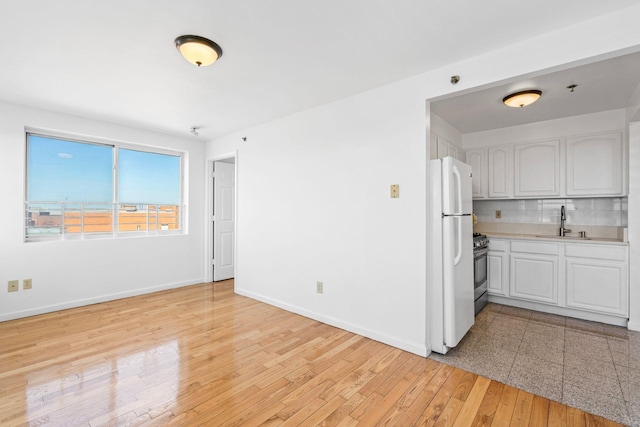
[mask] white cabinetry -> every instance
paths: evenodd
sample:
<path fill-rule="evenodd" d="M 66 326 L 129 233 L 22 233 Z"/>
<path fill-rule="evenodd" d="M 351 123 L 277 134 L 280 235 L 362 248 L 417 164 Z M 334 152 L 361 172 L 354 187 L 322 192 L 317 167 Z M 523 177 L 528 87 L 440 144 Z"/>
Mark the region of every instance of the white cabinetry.
<path fill-rule="evenodd" d="M 603 195 L 623 195 L 623 146 L 622 135 L 619 131 L 610 133 L 567 138 L 566 143 L 567 156 L 566 171 L 566 196 Z"/>
<path fill-rule="evenodd" d="M 466 163 L 472 167 L 472 197 L 475 199 L 487 198 L 487 181 L 488 177 L 487 172 L 486 153 L 486 149 L 482 148 L 480 149 L 470 149 L 466 150 Z"/>
<path fill-rule="evenodd" d="M 437 141 L 438 139 L 436 134 L 431 132 L 430 137 L 430 160 L 437 159 L 438 159 L 438 150 Z"/>
<path fill-rule="evenodd" d="M 628 297 L 629 293 L 627 275 L 628 265 L 626 257 L 627 252 L 625 247 L 586 245 L 573 245 L 567 244 L 566 248 L 567 306 L 610 314 L 628 316 Z"/>
<path fill-rule="evenodd" d="M 524 144 L 517 144 L 514 146 L 515 166 L 514 175 L 515 173 L 514 194 L 517 197 L 525 197 L 556 196 L 560 195 L 560 140 L 552 140 L 540 142 Z"/>
<path fill-rule="evenodd" d="M 513 146 L 499 146 L 497 147 L 490 147 L 487 152 L 488 156 L 488 198 L 506 198 L 513 197 Z"/>
<path fill-rule="evenodd" d="M 509 272 L 509 259 L 508 246 L 509 242 L 505 240 L 490 239 L 489 248 L 487 259 L 488 268 L 487 275 L 488 293 L 494 295 L 501 295 L 505 296 L 508 294 Z"/>
<path fill-rule="evenodd" d="M 473 182 L 473 199 L 500 198 L 514 199 L 526 198 L 589 197 L 624 196 L 628 191 L 627 145 L 624 140 L 622 131 L 612 131 L 594 134 L 566 137 L 544 141 L 477 148 L 466 150 L 466 163 L 472 166 L 474 175 Z"/>
<path fill-rule="evenodd" d="M 511 246 L 510 273 L 510 296 L 512 297 L 554 304 L 558 304 L 558 265 L 559 245 L 555 243 L 549 243 L 522 241 L 512 241 Z"/>
<path fill-rule="evenodd" d="M 439 159 L 441 159 L 447 156 L 449 156 L 449 145 L 447 141 L 443 138 L 438 136 L 437 141 L 437 155 Z"/>
<path fill-rule="evenodd" d="M 441 159 L 447 156 L 453 157 L 461 161 L 465 162 L 465 157 L 464 150 L 461 148 L 432 132 L 430 142 L 430 159 Z"/>
<path fill-rule="evenodd" d="M 490 242 L 488 257 L 488 285 L 489 301 L 618 325 L 626 325 L 629 311 L 629 249 L 627 245 L 582 242 L 578 243 L 561 241 L 496 239 L 489 236 Z"/>

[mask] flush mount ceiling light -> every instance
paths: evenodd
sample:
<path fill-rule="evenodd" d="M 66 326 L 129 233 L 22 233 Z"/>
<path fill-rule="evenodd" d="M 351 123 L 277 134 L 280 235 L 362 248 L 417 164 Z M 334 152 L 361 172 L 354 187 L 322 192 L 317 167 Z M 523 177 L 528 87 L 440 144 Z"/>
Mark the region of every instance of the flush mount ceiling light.
<path fill-rule="evenodd" d="M 206 66 L 210 65 L 222 56 L 222 50 L 220 46 L 214 42 L 203 37 L 192 35 L 183 35 L 175 39 L 175 45 L 185 59 L 191 63 L 198 66 Z"/>
<path fill-rule="evenodd" d="M 538 90 L 527 90 L 511 94 L 503 98 L 503 103 L 510 107 L 523 107 L 531 104 L 538 100 L 541 96 L 542 92 Z"/>

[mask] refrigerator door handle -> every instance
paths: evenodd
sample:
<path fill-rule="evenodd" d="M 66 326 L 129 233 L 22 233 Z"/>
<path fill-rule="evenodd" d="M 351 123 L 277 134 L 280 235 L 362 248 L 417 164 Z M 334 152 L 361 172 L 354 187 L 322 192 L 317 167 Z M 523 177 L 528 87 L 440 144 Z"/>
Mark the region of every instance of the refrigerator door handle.
<path fill-rule="evenodd" d="M 456 243 L 455 256 L 454 261 L 454 265 L 458 265 L 461 259 L 462 255 L 462 217 L 455 217 L 455 221 L 457 222 Z"/>
<path fill-rule="evenodd" d="M 455 178 L 454 182 L 455 184 L 455 195 L 457 203 L 454 209 L 454 214 L 462 214 L 462 199 L 461 178 L 460 173 L 457 167 L 453 164 L 452 171 Z"/>

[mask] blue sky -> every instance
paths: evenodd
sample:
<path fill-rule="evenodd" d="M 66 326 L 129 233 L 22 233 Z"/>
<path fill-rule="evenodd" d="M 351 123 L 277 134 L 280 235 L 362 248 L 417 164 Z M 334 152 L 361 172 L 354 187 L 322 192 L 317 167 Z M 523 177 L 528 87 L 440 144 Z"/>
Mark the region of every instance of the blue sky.
<path fill-rule="evenodd" d="M 28 172 L 27 181 L 27 201 L 78 202 L 111 202 L 113 198 L 113 148 L 110 146 L 81 143 L 43 137 L 29 134 Z M 145 203 L 180 204 L 180 157 L 124 149 L 120 149 L 118 182 L 119 203 Z"/>

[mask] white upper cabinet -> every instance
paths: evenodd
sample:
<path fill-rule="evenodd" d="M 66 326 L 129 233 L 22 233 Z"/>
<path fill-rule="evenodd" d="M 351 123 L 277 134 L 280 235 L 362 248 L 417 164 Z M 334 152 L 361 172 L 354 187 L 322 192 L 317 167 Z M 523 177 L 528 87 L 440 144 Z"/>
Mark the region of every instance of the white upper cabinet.
<path fill-rule="evenodd" d="M 437 159 L 438 157 L 437 136 L 436 134 L 432 133 L 430 135 L 430 160 Z"/>
<path fill-rule="evenodd" d="M 434 133 L 431 133 L 430 146 L 430 159 L 441 159 L 447 156 L 452 157 L 464 162 L 465 161 L 463 149 L 448 141 L 444 138 Z"/>
<path fill-rule="evenodd" d="M 515 166 L 514 173 L 515 177 L 514 188 L 514 193 L 515 197 L 537 197 L 560 196 L 560 140 L 551 140 L 547 141 L 524 144 L 517 144 L 514 146 Z"/>
<path fill-rule="evenodd" d="M 574 137 L 566 139 L 567 160 L 566 169 L 566 196 L 605 195 L 623 195 L 623 143 L 621 131 L 603 134 Z"/>
<path fill-rule="evenodd" d="M 487 172 L 486 153 L 486 149 L 482 148 L 480 149 L 470 149 L 466 150 L 466 163 L 472 167 L 472 199 L 478 199 L 487 198 L 488 193 L 487 188 L 487 183 L 488 177 Z"/>
<path fill-rule="evenodd" d="M 449 145 L 447 141 L 443 138 L 438 136 L 437 141 L 437 154 L 439 159 L 441 159 L 449 155 Z"/>
<path fill-rule="evenodd" d="M 498 147 L 489 147 L 488 152 L 488 198 L 512 198 L 514 194 L 513 191 L 513 146 L 500 146 Z"/>

